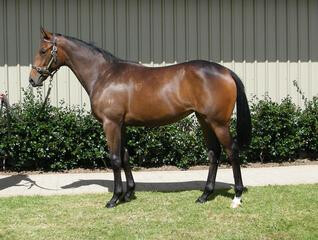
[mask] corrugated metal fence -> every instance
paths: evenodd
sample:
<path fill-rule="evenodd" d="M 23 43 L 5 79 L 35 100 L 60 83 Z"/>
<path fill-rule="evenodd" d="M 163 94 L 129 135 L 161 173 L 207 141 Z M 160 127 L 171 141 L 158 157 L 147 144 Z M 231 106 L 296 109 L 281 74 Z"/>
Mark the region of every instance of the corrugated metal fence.
<path fill-rule="evenodd" d="M 302 104 L 300 97 L 291 81 L 296 80 L 309 99 L 318 93 L 318 0 L 123 0 L 0 0 L 0 91 L 7 91 L 12 102 L 16 102 L 22 99 L 21 87 L 28 87 L 28 75 L 34 54 L 38 47 L 41 25 L 52 31 L 80 38 L 86 41 L 90 41 L 124 59 L 128 59 L 152 65 L 159 65 L 196 59 L 204 59 L 218 62 L 234 70 L 244 80 L 249 98 L 255 95 L 260 98 L 267 92 L 276 102 L 289 93 L 298 104 Z M 69 104 L 82 104 L 88 102 L 88 97 L 71 71 L 63 67 L 55 77 L 52 101 L 55 105 L 62 99 Z"/>

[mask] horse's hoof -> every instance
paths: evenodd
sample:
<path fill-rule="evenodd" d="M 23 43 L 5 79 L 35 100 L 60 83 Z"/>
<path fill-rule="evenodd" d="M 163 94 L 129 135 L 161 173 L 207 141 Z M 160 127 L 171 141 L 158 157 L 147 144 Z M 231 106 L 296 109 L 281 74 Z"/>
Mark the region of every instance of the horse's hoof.
<path fill-rule="evenodd" d="M 232 199 L 231 208 L 233 208 L 234 209 L 240 207 L 241 205 L 241 198 L 239 197 L 234 197 L 233 201 Z"/>
<path fill-rule="evenodd" d="M 116 202 L 109 202 L 106 204 L 106 208 L 112 208 L 116 207 Z"/>
<path fill-rule="evenodd" d="M 206 202 L 208 200 L 204 199 L 206 198 L 200 197 L 196 200 L 196 203 L 198 203 L 202 204 Z"/>

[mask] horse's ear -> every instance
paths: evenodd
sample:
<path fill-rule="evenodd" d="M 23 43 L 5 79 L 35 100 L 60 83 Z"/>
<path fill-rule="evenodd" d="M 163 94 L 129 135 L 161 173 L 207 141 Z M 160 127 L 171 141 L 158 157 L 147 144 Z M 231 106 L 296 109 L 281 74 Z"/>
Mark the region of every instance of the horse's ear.
<path fill-rule="evenodd" d="M 41 26 L 40 28 L 41 34 L 43 39 L 50 40 L 50 39 L 52 35 L 53 34 L 47 31 Z"/>

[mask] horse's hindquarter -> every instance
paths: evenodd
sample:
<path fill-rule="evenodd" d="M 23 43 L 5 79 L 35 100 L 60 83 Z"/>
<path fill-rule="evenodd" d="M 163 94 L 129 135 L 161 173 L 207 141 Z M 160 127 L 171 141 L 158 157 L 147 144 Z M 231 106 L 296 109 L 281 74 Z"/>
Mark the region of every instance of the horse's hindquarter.
<path fill-rule="evenodd" d="M 193 70 L 193 74 L 201 80 L 201 86 L 197 92 L 193 93 L 195 96 L 196 109 L 195 111 L 205 116 L 210 121 L 224 123 L 229 122 L 235 105 L 237 94 L 236 85 L 234 80 L 231 75 L 230 71 L 226 68 L 218 64 L 204 61 L 198 61 L 195 65 Z"/>

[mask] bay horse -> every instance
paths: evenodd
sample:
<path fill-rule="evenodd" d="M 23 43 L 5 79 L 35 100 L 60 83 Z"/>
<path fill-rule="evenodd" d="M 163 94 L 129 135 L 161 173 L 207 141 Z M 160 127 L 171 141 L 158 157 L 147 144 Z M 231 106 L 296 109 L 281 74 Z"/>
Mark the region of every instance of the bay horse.
<path fill-rule="evenodd" d="M 207 147 L 210 164 L 207 180 L 203 193 L 196 201 L 200 203 L 206 202 L 214 190 L 221 149 L 220 144 L 223 146 L 232 165 L 235 184 L 235 196 L 231 204 L 233 208 L 240 206 L 243 186 L 238 155 L 238 150 L 249 145 L 251 138 L 251 121 L 250 112 L 243 84 L 237 75 L 232 71 L 216 63 L 200 60 L 191 61 L 164 67 L 147 67 L 140 64 L 119 59 L 108 52 L 91 44 L 75 38 L 49 32 L 41 27 L 41 40 L 39 49 L 36 54 L 29 79 L 30 84 L 34 87 L 42 86 L 44 80 L 53 74 L 62 66 L 66 66 L 71 69 L 89 95 L 92 113 L 102 125 L 107 141 L 114 178 L 114 191 L 112 197 L 105 206 L 109 208 L 114 207 L 121 201 L 130 201 L 134 196 L 135 184 L 129 163 L 128 151 L 123 145 L 126 126 L 159 126 L 175 122 L 194 112 L 203 131 Z M 237 111 L 237 136 L 234 140 L 230 135 L 229 126 L 235 104 Z M 125 171 L 127 189 L 124 194 L 121 176 L 121 167 Z"/>

